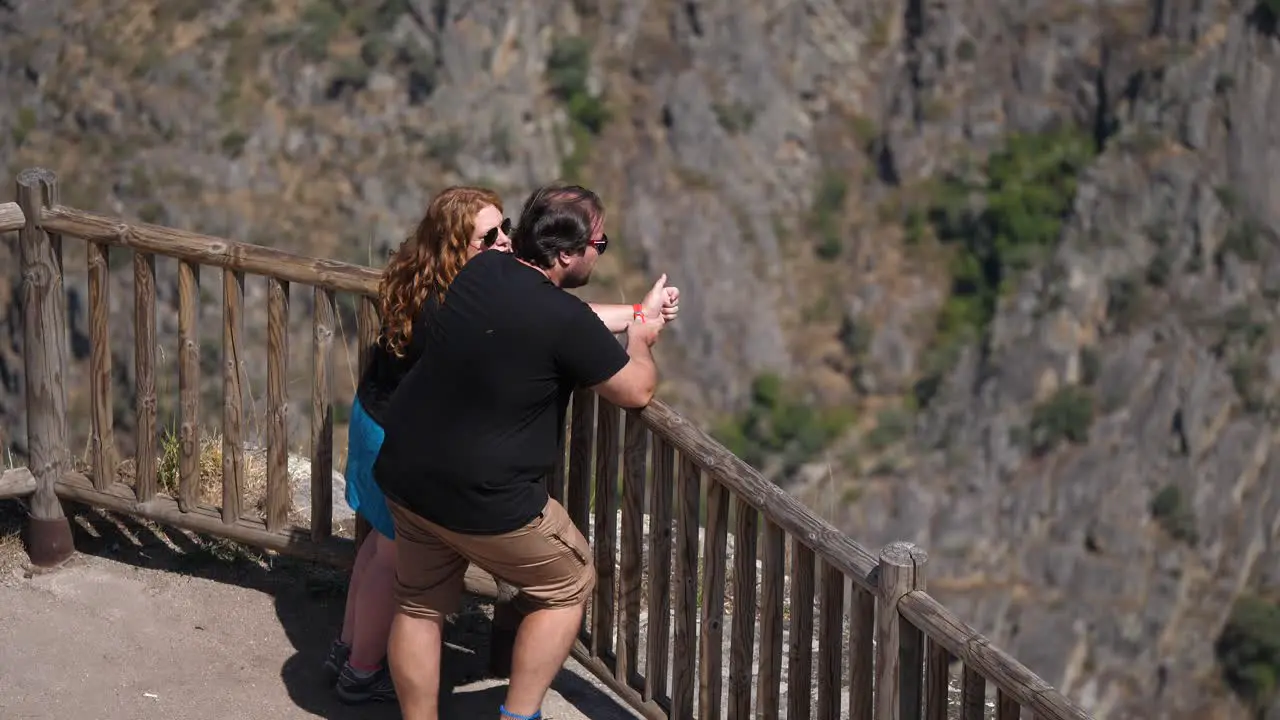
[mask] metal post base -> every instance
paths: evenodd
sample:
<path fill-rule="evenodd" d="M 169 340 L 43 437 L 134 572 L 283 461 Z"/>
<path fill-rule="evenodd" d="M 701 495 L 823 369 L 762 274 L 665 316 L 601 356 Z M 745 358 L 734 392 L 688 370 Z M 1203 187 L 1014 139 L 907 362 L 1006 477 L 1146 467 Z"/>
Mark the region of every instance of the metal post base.
<path fill-rule="evenodd" d="M 66 517 L 51 519 L 39 519 L 28 515 L 27 553 L 33 566 L 41 568 L 50 568 L 61 564 L 71 557 L 75 550 L 70 523 Z"/>

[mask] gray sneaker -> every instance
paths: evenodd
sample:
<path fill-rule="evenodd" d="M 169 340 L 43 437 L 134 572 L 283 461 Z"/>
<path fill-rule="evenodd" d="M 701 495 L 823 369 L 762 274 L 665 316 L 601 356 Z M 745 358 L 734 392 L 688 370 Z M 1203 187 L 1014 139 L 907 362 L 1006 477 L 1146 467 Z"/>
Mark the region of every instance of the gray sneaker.
<path fill-rule="evenodd" d="M 376 671 L 364 678 L 358 677 L 349 663 L 343 667 L 336 684 L 336 691 L 340 700 L 347 704 L 358 704 L 373 702 L 396 701 L 395 689 L 389 670 L 385 664 Z"/>

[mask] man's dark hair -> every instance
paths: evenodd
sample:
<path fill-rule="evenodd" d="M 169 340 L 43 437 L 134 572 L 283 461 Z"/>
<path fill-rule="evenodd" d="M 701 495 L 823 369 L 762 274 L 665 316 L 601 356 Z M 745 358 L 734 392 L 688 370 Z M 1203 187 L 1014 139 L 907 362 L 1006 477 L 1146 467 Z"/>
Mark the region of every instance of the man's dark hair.
<path fill-rule="evenodd" d="M 520 259 L 545 269 L 553 267 L 560 253 L 579 254 L 584 252 L 603 216 L 603 203 L 595 193 L 579 185 L 550 185 L 536 189 L 524 203 L 520 213 L 518 225 L 511 239 L 514 254 Z"/>

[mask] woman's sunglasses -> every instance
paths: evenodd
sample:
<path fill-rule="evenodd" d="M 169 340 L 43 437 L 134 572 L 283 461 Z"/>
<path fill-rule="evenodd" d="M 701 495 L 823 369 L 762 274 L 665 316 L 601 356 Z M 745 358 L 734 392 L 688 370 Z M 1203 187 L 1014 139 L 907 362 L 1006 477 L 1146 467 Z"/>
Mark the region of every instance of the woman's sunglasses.
<path fill-rule="evenodd" d="M 512 221 L 508 218 L 504 218 L 499 226 L 489 229 L 482 237 L 482 242 L 485 248 L 490 248 L 497 242 L 499 230 L 510 238 L 512 230 Z"/>

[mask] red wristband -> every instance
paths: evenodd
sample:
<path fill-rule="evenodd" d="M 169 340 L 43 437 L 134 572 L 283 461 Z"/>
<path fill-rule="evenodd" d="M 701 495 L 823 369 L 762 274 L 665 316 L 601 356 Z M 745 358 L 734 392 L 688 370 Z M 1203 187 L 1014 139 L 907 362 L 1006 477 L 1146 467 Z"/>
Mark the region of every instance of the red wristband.
<path fill-rule="evenodd" d="M 642 305 L 638 303 L 633 304 L 633 320 L 637 320 L 641 322 L 641 323 L 645 322 L 645 316 L 643 312 Z"/>

